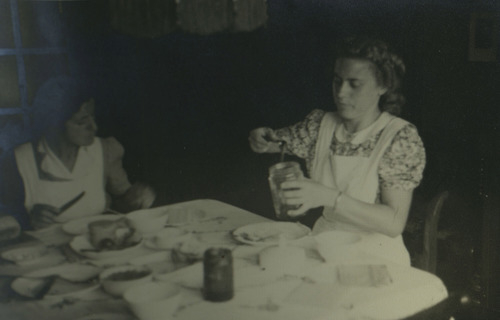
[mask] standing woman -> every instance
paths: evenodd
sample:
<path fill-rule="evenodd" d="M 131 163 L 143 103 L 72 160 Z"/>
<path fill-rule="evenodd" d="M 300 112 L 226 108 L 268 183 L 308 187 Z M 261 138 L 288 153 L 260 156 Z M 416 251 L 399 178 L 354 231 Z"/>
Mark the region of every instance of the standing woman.
<path fill-rule="evenodd" d="M 110 207 L 122 212 L 151 207 L 155 198 L 155 192 L 151 187 L 138 183 L 131 185 L 122 166 L 123 148 L 115 138 L 96 138 L 97 128 L 94 117 L 95 102 L 83 85 L 71 77 L 61 76 L 49 80 L 38 91 L 34 101 L 33 128 L 33 141 L 21 145 L 14 149 L 13 157 L 4 161 L 0 191 L 4 210 L 15 216 L 24 228 L 43 228 L 55 222 L 62 222 L 86 216 L 100 214 Z"/>
<path fill-rule="evenodd" d="M 425 149 L 414 125 L 397 117 L 404 102 L 404 98 L 401 92 L 401 83 L 405 70 L 404 62 L 389 49 L 385 43 L 378 40 L 363 38 L 349 38 L 341 45 L 336 56 L 332 86 L 336 112 L 331 112 L 315 109 L 302 121 L 289 127 L 277 130 L 265 127 L 254 129 L 250 134 L 250 146 L 256 152 L 279 152 L 279 145 L 276 141 L 285 141 L 289 153 L 305 159 L 310 177 L 296 181 L 288 181 L 282 184 L 284 200 L 287 204 L 300 205 L 299 209 L 287 212 L 291 216 L 299 216 L 316 207 L 324 207 L 322 215 L 314 224 L 313 233 L 331 230 L 343 230 L 362 233 L 369 239 L 367 251 L 409 266 L 410 260 L 401 235 L 405 227 L 414 189 L 420 183 L 425 163 Z"/>

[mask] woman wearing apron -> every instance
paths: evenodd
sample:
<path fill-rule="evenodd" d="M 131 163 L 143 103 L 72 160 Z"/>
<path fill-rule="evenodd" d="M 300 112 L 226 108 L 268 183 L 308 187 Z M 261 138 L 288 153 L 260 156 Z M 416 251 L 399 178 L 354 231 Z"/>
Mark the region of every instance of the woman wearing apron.
<path fill-rule="evenodd" d="M 420 182 L 425 164 L 425 150 L 415 127 L 397 116 L 404 101 L 400 86 L 405 67 L 401 59 L 391 52 L 385 43 L 370 39 L 353 38 L 345 41 L 336 56 L 332 86 L 336 112 L 327 112 L 315 109 L 302 121 L 289 127 L 276 130 L 269 128 L 256 128 L 250 134 L 250 146 L 256 152 L 279 152 L 279 141 L 285 141 L 289 153 L 305 159 L 310 178 L 282 183 L 284 189 L 283 196 L 288 204 L 300 205 L 299 209 L 287 212 L 291 216 L 299 216 L 316 207 L 323 207 L 322 216 L 314 223 L 313 232 L 317 233 L 332 230 L 343 230 L 361 233 L 368 239 L 366 250 L 405 265 L 409 265 L 410 259 L 401 237 L 408 216 L 413 190 Z"/>
<path fill-rule="evenodd" d="M 49 80 L 40 88 L 34 101 L 33 130 L 34 140 L 16 147 L 12 155 L 3 163 L 1 193 L 2 201 L 8 209 L 4 209 L 16 217 L 24 228 L 43 228 L 55 222 L 62 222 L 86 216 L 101 214 L 111 205 L 115 209 L 123 212 L 150 207 L 155 199 L 155 193 L 151 187 L 138 183 L 131 185 L 122 166 L 123 148 L 115 138 L 96 138 L 97 126 L 94 119 L 94 101 L 82 86 L 72 78 L 61 76 Z"/>

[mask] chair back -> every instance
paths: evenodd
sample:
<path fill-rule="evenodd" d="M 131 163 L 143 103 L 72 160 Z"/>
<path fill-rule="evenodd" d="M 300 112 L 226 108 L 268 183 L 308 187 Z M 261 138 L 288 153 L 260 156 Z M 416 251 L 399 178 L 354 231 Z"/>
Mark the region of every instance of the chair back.
<path fill-rule="evenodd" d="M 439 220 L 443 205 L 449 195 L 449 191 L 442 191 L 432 199 L 427 208 L 425 219 L 423 239 L 423 250 L 419 267 L 424 270 L 436 274 L 437 256 L 437 249 L 438 227 Z"/>

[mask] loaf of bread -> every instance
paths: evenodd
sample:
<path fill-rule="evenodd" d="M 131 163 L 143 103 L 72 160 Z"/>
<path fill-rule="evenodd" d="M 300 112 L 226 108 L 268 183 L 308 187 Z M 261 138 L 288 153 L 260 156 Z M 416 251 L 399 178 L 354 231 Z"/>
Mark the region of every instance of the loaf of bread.
<path fill-rule="evenodd" d="M 131 238 L 135 231 L 127 218 L 121 218 L 117 220 L 102 220 L 91 222 L 89 225 L 89 231 L 90 241 L 96 250 L 115 250 L 120 249 L 126 246 L 128 240 Z"/>

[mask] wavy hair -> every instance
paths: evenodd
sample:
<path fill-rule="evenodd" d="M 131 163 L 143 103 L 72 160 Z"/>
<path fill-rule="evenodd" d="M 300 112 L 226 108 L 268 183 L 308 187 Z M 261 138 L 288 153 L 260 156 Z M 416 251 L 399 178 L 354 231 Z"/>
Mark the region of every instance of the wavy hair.
<path fill-rule="evenodd" d="M 388 112 L 394 115 L 399 115 L 405 102 L 404 96 L 401 90 L 403 77 L 406 69 L 403 60 L 391 50 L 387 44 L 381 40 L 364 37 L 351 37 L 344 40 L 337 49 L 336 55 L 336 59 L 343 58 L 354 58 L 367 60 L 373 63 L 376 67 L 376 76 L 378 83 L 387 89 L 386 93 L 380 97 L 379 106 L 380 110 Z"/>
<path fill-rule="evenodd" d="M 52 130 L 62 130 L 66 121 L 70 119 L 73 114 L 77 112 L 83 103 L 91 97 L 90 91 L 83 83 L 69 76 L 57 76 L 46 81 L 39 89 L 36 94 L 33 104 L 32 139 L 38 139 Z"/>

